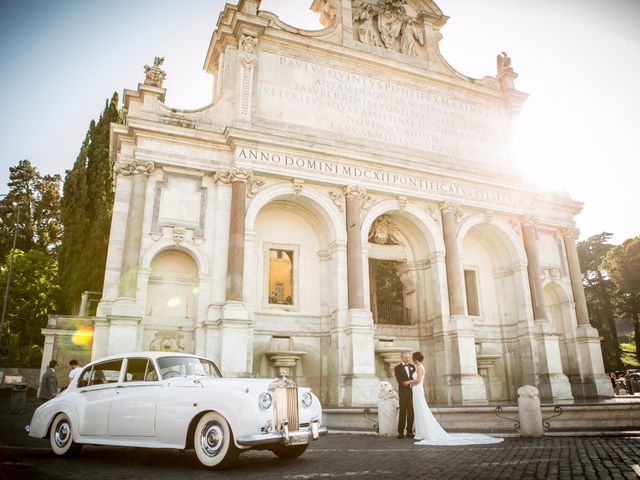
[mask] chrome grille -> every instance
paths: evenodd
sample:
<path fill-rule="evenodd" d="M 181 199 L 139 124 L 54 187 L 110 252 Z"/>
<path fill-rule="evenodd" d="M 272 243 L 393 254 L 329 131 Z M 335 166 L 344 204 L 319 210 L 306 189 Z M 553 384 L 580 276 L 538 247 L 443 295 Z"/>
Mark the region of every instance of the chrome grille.
<path fill-rule="evenodd" d="M 282 387 L 278 386 L 275 390 L 276 421 L 275 424 L 277 430 L 281 430 L 281 425 L 284 420 L 288 420 L 288 427 L 290 431 L 299 430 L 298 393 L 298 389 L 297 386 L 286 386 Z"/>

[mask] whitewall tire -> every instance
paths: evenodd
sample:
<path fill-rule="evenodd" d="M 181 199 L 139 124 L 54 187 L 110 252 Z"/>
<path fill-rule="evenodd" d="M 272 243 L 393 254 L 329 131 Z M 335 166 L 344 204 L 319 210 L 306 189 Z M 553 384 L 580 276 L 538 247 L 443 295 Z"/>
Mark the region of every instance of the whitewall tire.
<path fill-rule="evenodd" d="M 74 442 L 72 425 L 67 415 L 60 413 L 55 418 L 51 426 L 50 435 L 50 445 L 53 452 L 59 456 L 72 456 L 78 453 L 83 445 Z"/>
<path fill-rule="evenodd" d="M 215 412 L 207 412 L 199 421 L 195 429 L 193 443 L 197 458 L 205 467 L 217 470 L 221 470 L 229 467 L 235 463 L 239 454 L 239 450 L 235 445 L 231 429 L 225 418 L 221 415 Z"/>

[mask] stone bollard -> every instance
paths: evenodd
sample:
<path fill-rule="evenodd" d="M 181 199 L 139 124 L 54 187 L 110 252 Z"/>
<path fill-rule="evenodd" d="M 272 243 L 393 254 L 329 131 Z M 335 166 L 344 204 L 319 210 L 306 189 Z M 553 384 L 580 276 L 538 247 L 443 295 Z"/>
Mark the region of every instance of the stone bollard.
<path fill-rule="evenodd" d="M 378 433 L 382 436 L 394 436 L 397 434 L 398 414 L 399 399 L 398 394 L 390 383 L 386 381 L 382 381 L 379 383 L 378 406 L 378 420 L 379 428 Z"/>
<path fill-rule="evenodd" d="M 520 428 L 521 437 L 543 437 L 542 415 L 538 391 L 535 387 L 527 385 L 519 388 L 517 392 L 519 396 L 518 405 Z"/>

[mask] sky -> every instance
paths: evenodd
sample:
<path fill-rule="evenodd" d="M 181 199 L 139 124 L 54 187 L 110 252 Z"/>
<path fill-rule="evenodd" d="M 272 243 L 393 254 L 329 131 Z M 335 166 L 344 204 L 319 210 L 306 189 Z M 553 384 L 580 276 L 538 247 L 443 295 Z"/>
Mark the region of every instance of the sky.
<path fill-rule="evenodd" d="M 476 78 L 496 74 L 495 58 L 498 53 L 506 50 L 519 77 L 515 86 L 530 95 L 520 118 L 517 140 L 517 162 L 525 180 L 549 189 L 568 191 L 572 198 L 586 203 L 577 220 L 582 239 L 605 230 L 613 233 L 616 244 L 640 233 L 640 215 L 634 212 L 640 201 L 640 0 L 438 0 L 437 4 L 450 19 L 442 30 L 441 52 L 446 60 L 461 73 Z M 100 114 L 106 100 L 114 91 L 121 95 L 125 88 L 134 89 L 144 79 L 143 66 L 152 63 L 154 56 L 165 56 L 167 104 L 176 108 L 196 108 L 210 103 L 211 77 L 201 70 L 208 45 L 224 2 L 220 0 L 91 0 L 3 0 L 0 6 L 0 102 L 5 113 L 0 116 L 0 194 L 7 191 L 8 169 L 26 157 L 42 172 L 64 174 L 76 158 L 90 120 Z M 312 0 L 262 0 L 261 9 L 271 11 L 293 26 L 312 29 L 320 28 L 316 15 L 308 10 Z"/>

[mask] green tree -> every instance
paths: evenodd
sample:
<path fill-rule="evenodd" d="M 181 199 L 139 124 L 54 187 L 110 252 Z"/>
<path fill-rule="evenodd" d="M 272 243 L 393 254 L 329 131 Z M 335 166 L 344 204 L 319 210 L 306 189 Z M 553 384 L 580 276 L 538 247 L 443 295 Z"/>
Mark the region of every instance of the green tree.
<path fill-rule="evenodd" d="M 0 262 L 5 259 L 11 248 L 14 228 L 18 229 L 16 247 L 24 251 L 35 249 L 55 254 L 59 244 L 61 231 L 60 222 L 60 183 L 61 179 L 59 175 L 48 175 L 42 176 L 36 167 L 28 160 L 21 160 L 16 166 L 10 167 L 9 180 L 8 184 L 9 190 L 6 196 L 0 200 Z"/>
<path fill-rule="evenodd" d="M 607 371 L 617 370 L 623 368 L 620 358 L 621 354 L 614 320 L 616 315 L 615 300 L 617 290 L 614 282 L 608 277 L 607 273 L 602 267 L 602 263 L 607 254 L 615 246 L 609 243 L 612 233 L 603 232 L 578 243 L 578 251 L 583 278 L 584 288 L 588 306 L 590 321 L 603 338 L 602 349 L 604 364 Z"/>
<path fill-rule="evenodd" d="M 115 92 L 107 102 L 98 122 L 92 121 L 73 168 L 67 171 L 65 177 L 61 214 L 64 231 L 60 253 L 60 267 L 61 301 L 64 311 L 76 312 L 82 291 L 102 291 L 114 197 L 113 162 L 109 155 L 110 125 L 121 121 L 120 113 L 118 109 L 118 96 Z"/>
<path fill-rule="evenodd" d="M 13 266 L 4 329 L 7 341 L 3 335 L 3 343 L 9 350 L 8 360 L 5 354 L 5 361 L 21 365 L 34 362 L 34 346 L 38 347 L 44 342 L 40 331 L 47 325 L 47 314 L 56 311 L 56 299 L 58 294 L 57 275 L 57 264 L 51 254 L 35 249 L 26 252 L 15 250 L 13 256 Z M 0 288 L 4 291 L 6 285 L 9 260 L 9 256 L 0 270 Z"/>
<path fill-rule="evenodd" d="M 85 270 L 82 264 L 84 257 L 83 253 L 86 245 L 90 223 L 87 214 L 88 193 L 86 179 L 87 150 L 90 143 L 90 133 L 96 124 L 92 121 L 74 165 L 72 169 L 66 171 L 61 204 L 61 222 L 64 226 L 59 254 L 59 282 L 61 287 L 60 296 L 60 304 L 62 311 L 69 312 L 73 311 L 73 304 L 83 291 L 83 277 Z"/>
<path fill-rule="evenodd" d="M 636 350 L 636 357 L 640 362 L 640 235 L 626 240 L 623 244 L 610 249 L 600 267 L 607 271 L 611 279 L 617 287 L 617 305 L 620 313 L 633 319 Z"/>

